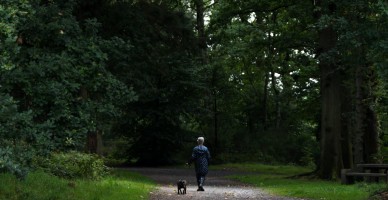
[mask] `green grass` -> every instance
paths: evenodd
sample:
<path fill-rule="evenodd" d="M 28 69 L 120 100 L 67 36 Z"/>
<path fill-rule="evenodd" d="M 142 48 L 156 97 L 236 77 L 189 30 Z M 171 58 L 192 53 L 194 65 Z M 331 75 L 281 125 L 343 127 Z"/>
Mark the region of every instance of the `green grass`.
<path fill-rule="evenodd" d="M 312 169 L 295 166 L 281 166 L 257 164 L 225 164 L 227 165 L 214 166 L 213 169 L 236 169 L 244 171 L 257 172 L 255 175 L 239 176 L 231 176 L 231 178 L 237 179 L 243 182 L 248 183 L 261 188 L 270 193 L 275 195 L 313 199 L 322 200 L 366 200 L 376 191 L 386 188 L 386 184 L 371 184 L 359 183 L 352 185 L 342 185 L 338 182 L 334 181 L 325 181 L 314 179 L 298 179 L 286 178 L 295 175 L 311 171 Z"/>
<path fill-rule="evenodd" d="M 264 173 L 269 174 L 286 175 L 290 176 L 298 174 L 305 173 L 312 171 L 312 170 L 313 169 L 304 167 L 291 165 L 269 165 L 254 163 L 245 163 L 243 164 L 227 164 L 211 166 L 210 165 L 211 169 L 222 170 L 238 170 L 252 172 Z"/>
<path fill-rule="evenodd" d="M 151 192 L 155 187 L 155 183 L 135 173 L 124 170 L 115 170 L 111 175 L 98 181 L 86 180 L 74 180 L 72 181 L 58 178 L 54 176 L 41 172 L 31 172 L 25 181 L 17 181 L 11 174 L 0 174 L 0 199 L 3 200 L 80 200 L 78 199 L 87 200 L 129 200 L 148 199 L 150 190 Z"/>
<path fill-rule="evenodd" d="M 346 185 L 342 185 L 338 182 L 334 182 L 317 180 L 289 179 L 285 178 L 284 176 L 274 175 L 251 175 L 249 176 L 233 176 L 233 178 L 240 180 L 244 182 L 252 184 L 256 186 L 264 189 L 268 192 L 274 194 L 282 196 L 296 197 L 313 199 L 336 200 L 364 200 L 368 198 L 373 192 L 386 186 L 382 184 L 364 184 Z"/>

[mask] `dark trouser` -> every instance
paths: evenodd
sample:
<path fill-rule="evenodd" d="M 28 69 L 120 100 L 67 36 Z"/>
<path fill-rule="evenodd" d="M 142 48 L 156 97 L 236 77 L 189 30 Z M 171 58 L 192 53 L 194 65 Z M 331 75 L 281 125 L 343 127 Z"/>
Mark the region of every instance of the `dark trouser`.
<path fill-rule="evenodd" d="M 203 187 L 203 186 L 205 179 L 206 174 L 196 174 L 196 176 L 198 187 Z"/>

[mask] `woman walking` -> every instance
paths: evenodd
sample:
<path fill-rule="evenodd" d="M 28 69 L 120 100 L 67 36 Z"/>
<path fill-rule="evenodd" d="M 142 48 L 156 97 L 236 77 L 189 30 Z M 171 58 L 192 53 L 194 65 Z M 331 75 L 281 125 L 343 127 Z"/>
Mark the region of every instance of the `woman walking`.
<path fill-rule="evenodd" d="M 193 161 L 195 164 L 195 170 L 198 187 L 197 191 L 204 191 L 203 185 L 204 185 L 205 178 L 208 172 L 208 166 L 210 157 L 210 153 L 207 147 L 203 145 L 204 143 L 204 137 L 198 137 L 197 141 L 198 145 L 199 146 L 194 147 L 192 153 L 192 155 L 188 163 L 190 166 Z"/>

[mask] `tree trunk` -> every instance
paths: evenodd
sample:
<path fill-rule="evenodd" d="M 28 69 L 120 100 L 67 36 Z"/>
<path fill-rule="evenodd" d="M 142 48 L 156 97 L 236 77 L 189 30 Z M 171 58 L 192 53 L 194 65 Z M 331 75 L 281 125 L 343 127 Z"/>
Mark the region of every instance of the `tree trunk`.
<path fill-rule="evenodd" d="M 362 57 L 364 61 L 358 63 L 363 63 L 363 68 L 365 69 L 363 75 L 366 83 L 363 87 L 364 91 L 365 99 L 363 99 L 364 104 L 363 104 L 365 112 L 364 130 L 364 136 L 363 140 L 364 144 L 364 160 L 368 163 L 376 163 L 380 161 L 378 157 L 378 153 L 380 152 L 379 128 L 379 122 L 376 110 L 375 110 L 377 102 L 377 88 L 378 84 L 376 71 L 372 64 L 368 63 L 367 58 L 367 54 L 365 48 L 360 48 L 362 53 L 361 59 Z M 367 13 L 370 6 L 368 2 L 364 1 L 361 8 L 361 13 Z M 358 15 L 357 15 L 358 21 L 365 20 Z M 359 41 L 363 41 L 365 39 L 360 37 Z"/>
<path fill-rule="evenodd" d="M 357 152 L 361 155 L 357 155 L 358 163 L 375 163 L 379 161 L 377 157 L 379 150 L 379 127 L 378 118 L 375 110 L 374 109 L 376 102 L 376 96 L 375 91 L 377 84 L 375 70 L 374 72 L 373 68 L 365 64 L 359 68 L 357 77 L 358 81 L 357 90 L 359 91 L 359 95 L 357 99 L 357 107 L 361 112 L 357 114 L 359 120 L 355 122 L 357 122 L 356 127 L 360 129 L 355 133 L 358 133 L 357 138 L 361 141 L 357 141 L 359 146 L 361 147 L 357 147 L 363 151 Z"/>
<path fill-rule="evenodd" d="M 213 98 L 214 102 L 213 105 L 214 103 L 214 111 L 213 109 L 214 117 L 214 145 L 213 154 L 216 155 L 217 155 L 218 145 L 218 116 L 217 99 L 217 95 L 215 90 Z"/>
<path fill-rule="evenodd" d="M 268 89 L 269 77 L 269 73 L 267 72 L 265 72 L 265 77 L 263 91 L 263 100 L 262 104 L 263 112 L 262 111 L 263 116 L 262 121 L 264 129 L 265 131 L 268 127 L 267 123 L 268 113 L 268 104 L 267 106 L 268 98 Z"/>
<path fill-rule="evenodd" d="M 335 60 L 332 56 L 331 52 L 336 47 L 337 34 L 331 25 L 328 25 L 318 32 L 319 40 L 318 42 L 319 46 L 320 60 L 319 64 L 321 76 L 321 92 L 322 98 L 321 127 L 321 155 L 320 170 L 319 174 L 322 179 L 332 179 L 340 176 L 340 171 L 343 166 L 342 158 L 341 135 L 341 98 L 340 100 L 341 92 L 341 85 L 342 85 L 339 67 L 331 60 Z M 316 5 L 322 9 L 322 12 L 328 11 L 328 14 L 332 14 L 334 11 L 332 7 L 333 2 L 329 3 L 322 0 L 318 0 Z M 327 59 L 324 57 L 331 57 L 331 59 Z"/>
<path fill-rule="evenodd" d="M 98 135 L 97 131 L 91 131 L 88 133 L 87 142 L 87 152 L 90 153 L 95 153 L 93 154 L 97 153 L 98 139 Z"/>
<path fill-rule="evenodd" d="M 271 79 L 272 87 L 274 92 L 275 100 L 275 112 L 276 112 L 275 116 L 276 128 L 279 128 L 280 126 L 281 115 L 280 104 L 280 93 L 276 86 L 276 79 L 275 74 L 273 70 L 271 70 Z"/>
<path fill-rule="evenodd" d="M 196 25 L 198 33 L 198 43 L 200 51 L 200 54 L 202 58 L 202 64 L 206 64 L 208 63 L 207 58 L 207 42 L 206 44 L 207 37 L 205 31 L 204 15 L 205 9 L 204 1 L 202 0 L 194 0 L 194 3 L 196 7 L 196 19 L 197 23 Z"/>
<path fill-rule="evenodd" d="M 320 174 L 321 178 L 327 179 L 331 179 L 339 176 L 340 170 L 343 166 L 342 158 L 341 139 L 341 104 L 340 100 L 341 90 L 340 91 L 341 80 L 339 75 L 335 68 L 336 66 L 332 64 L 324 64 L 320 64 L 321 70 L 321 83 L 322 101 L 321 136 L 321 161 Z"/>
<path fill-rule="evenodd" d="M 363 104 L 364 95 L 362 94 L 364 93 L 363 88 L 365 84 L 363 74 L 364 74 L 363 70 L 361 66 L 356 66 L 355 79 L 355 119 L 354 142 L 353 140 L 354 146 L 354 160 L 355 164 L 364 163 L 364 144 L 363 140 L 364 136 L 364 131 L 365 111 L 365 107 Z"/>
<path fill-rule="evenodd" d="M 270 31 L 266 34 L 268 34 L 268 42 L 269 40 L 268 47 L 268 52 L 269 66 L 271 77 L 271 82 L 272 88 L 274 92 L 275 102 L 275 124 L 276 128 L 280 127 L 281 114 L 280 105 L 280 92 L 277 86 L 275 74 L 275 70 L 274 70 L 276 65 L 273 63 L 275 63 L 276 53 L 275 47 L 272 35 L 273 33 L 274 32 Z M 270 20 L 272 20 L 273 24 L 277 24 L 277 13 L 273 12 Z"/>
<path fill-rule="evenodd" d="M 348 88 L 343 84 L 341 86 L 341 109 L 342 113 L 341 124 L 341 137 L 342 155 L 344 168 L 353 168 L 354 165 L 353 160 L 353 146 L 352 139 L 353 133 L 352 135 L 353 129 L 352 130 L 353 124 L 352 117 L 352 110 L 353 108 L 351 103 L 349 102 L 352 102 L 351 97 L 351 90 Z M 341 79 L 344 80 L 348 80 L 348 76 L 344 74 L 343 75 Z"/>
<path fill-rule="evenodd" d="M 207 36 L 205 30 L 205 23 L 204 19 L 205 15 L 205 4 L 203 0 L 194 0 L 194 3 L 196 11 L 196 26 L 198 37 L 198 45 L 200 53 L 202 65 L 204 65 L 204 66 L 208 64 L 207 47 Z M 217 155 L 219 135 L 218 132 L 218 118 L 217 95 L 217 91 L 218 91 L 216 83 L 217 81 L 217 73 L 216 68 L 212 68 L 211 87 L 212 100 L 213 108 L 212 107 L 213 113 L 213 126 L 214 134 L 213 132 L 214 137 L 213 156 Z"/>
<path fill-rule="evenodd" d="M 372 106 L 368 106 L 366 109 L 366 119 L 365 124 L 366 122 L 366 127 L 364 135 L 364 142 L 365 150 L 364 148 L 365 161 L 368 163 L 376 163 L 380 162 L 378 155 L 380 149 L 379 148 L 379 131 L 378 133 L 379 127 L 378 118 L 376 113 Z"/>

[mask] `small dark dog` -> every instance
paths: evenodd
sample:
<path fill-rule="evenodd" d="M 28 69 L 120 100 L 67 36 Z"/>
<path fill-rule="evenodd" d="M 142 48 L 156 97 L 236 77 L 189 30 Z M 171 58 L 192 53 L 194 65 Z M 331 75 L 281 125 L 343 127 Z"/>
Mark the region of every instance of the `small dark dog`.
<path fill-rule="evenodd" d="M 186 184 L 187 184 L 186 180 L 180 180 L 177 182 L 178 194 L 186 194 Z"/>

